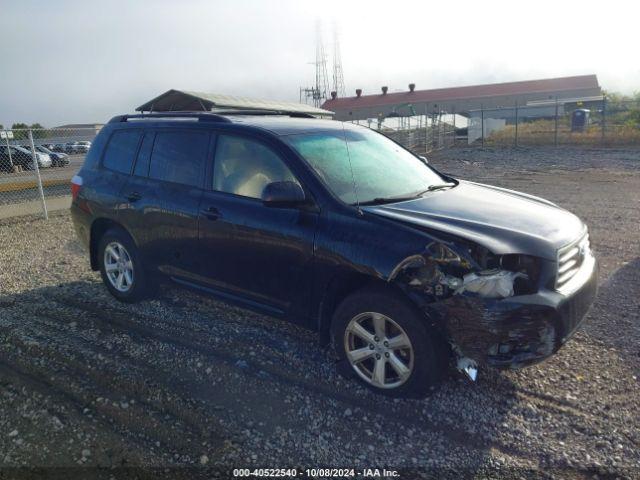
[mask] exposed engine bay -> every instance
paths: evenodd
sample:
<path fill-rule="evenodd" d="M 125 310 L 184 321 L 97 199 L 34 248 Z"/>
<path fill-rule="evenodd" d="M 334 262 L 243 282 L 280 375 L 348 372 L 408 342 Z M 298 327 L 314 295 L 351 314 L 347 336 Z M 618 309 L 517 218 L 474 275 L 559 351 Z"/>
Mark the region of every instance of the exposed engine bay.
<path fill-rule="evenodd" d="M 442 242 L 434 241 L 428 245 L 423 253 L 409 257 L 397 266 L 392 275 L 392 280 L 422 306 L 435 326 L 448 338 L 458 369 L 472 379 L 476 378 L 478 365 L 486 363 L 496 366 L 517 367 L 529 363 L 535 358 L 550 356 L 557 344 L 557 332 L 553 321 L 554 315 L 553 309 L 542 304 L 535 305 L 508 299 L 538 293 L 542 260 L 531 256 L 513 254 L 497 256 L 480 246 L 455 242 Z"/>

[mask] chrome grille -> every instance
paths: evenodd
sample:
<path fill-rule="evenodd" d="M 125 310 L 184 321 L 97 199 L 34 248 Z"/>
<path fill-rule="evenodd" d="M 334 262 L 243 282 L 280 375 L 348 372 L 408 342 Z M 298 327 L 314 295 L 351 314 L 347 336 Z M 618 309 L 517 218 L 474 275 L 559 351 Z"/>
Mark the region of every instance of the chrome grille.
<path fill-rule="evenodd" d="M 586 255 L 589 251 L 590 246 L 588 233 L 585 232 L 582 236 L 575 241 L 563 247 L 558 250 L 558 259 L 557 261 L 558 267 L 556 279 L 556 289 L 560 288 L 568 282 L 580 269 L 584 260 Z"/>

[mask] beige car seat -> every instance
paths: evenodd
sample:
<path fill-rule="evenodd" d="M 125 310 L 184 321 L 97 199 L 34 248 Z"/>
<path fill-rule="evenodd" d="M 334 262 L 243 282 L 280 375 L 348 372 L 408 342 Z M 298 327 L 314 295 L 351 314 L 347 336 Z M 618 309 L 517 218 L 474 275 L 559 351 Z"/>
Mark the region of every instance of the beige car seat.
<path fill-rule="evenodd" d="M 223 191 L 253 198 L 261 198 L 265 186 L 279 176 L 273 170 L 272 162 L 268 162 L 270 153 L 265 151 L 261 148 L 250 148 L 246 142 L 232 141 L 225 144 L 219 158 L 224 158 L 219 167 L 222 174 L 217 176 L 215 188 Z"/>

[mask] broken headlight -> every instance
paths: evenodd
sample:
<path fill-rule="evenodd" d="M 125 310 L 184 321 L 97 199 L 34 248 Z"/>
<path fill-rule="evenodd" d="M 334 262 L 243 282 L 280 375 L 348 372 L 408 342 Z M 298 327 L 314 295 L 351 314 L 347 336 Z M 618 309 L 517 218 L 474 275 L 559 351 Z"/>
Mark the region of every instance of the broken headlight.
<path fill-rule="evenodd" d="M 408 257 L 392 271 L 391 278 L 415 292 L 419 292 L 435 300 L 466 292 L 486 298 L 502 298 L 536 292 L 540 267 L 537 259 L 531 256 L 515 254 L 503 255 L 494 255 L 484 247 L 473 245 L 456 245 L 433 242 L 428 245 L 425 253 Z"/>
<path fill-rule="evenodd" d="M 529 294 L 537 292 L 540 275 L 541 264 L 539 259 L 530 255 L 512 254 L 499 256 L 500 268 L 513 272 L 523 273 L 526 276 L 518 277 L 514 282 L 514 295 L 520 295 Z"/>
<path fill-rule="evenodd" d="M 472 252 L 480 270 L 468 273 L 463 278 L 463 284 L 454 293 L 459 294 L 465 291 L 475 293 L 486 298 L 504 298 L 516 295 L 524 295 L 536 292 L 540 270 L 539 260 L 533 256 L 517 254 L 495 255 L 481 247 Z"/>

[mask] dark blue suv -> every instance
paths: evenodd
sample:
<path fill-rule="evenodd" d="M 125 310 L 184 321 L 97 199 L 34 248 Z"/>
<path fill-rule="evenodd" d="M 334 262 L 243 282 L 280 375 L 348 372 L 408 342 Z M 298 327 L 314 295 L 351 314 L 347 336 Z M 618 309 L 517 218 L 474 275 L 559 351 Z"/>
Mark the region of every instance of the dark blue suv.
<path fill-rule="evenodd" d="M 339 369 L 379 392 L 397 396 L 423 396 L 453 364 L 474 379 L 480 365 L 515 368 L 540 361 L 555 352 L 574 332 L 595 297 L 597 268 L 584 223 L 574 215 L 545 200 L 517 192 L 461 180 L 440 173 L 426 162 L 376 131 L 350 124 L 283 114 L 220 113 L 179 113 L 121 116 L 113 118 L 97 136 L 78 175 L 73 180 L 71 210 L 77 234 L 88 247 L 92 269 L 100 270 L 106 287 L 119 301 L 134 302 L 153 294 L 161 278 L 273 316 L 283 317 L 317 331 L 322 342 L 332 343 L 340 359 Z"/>

